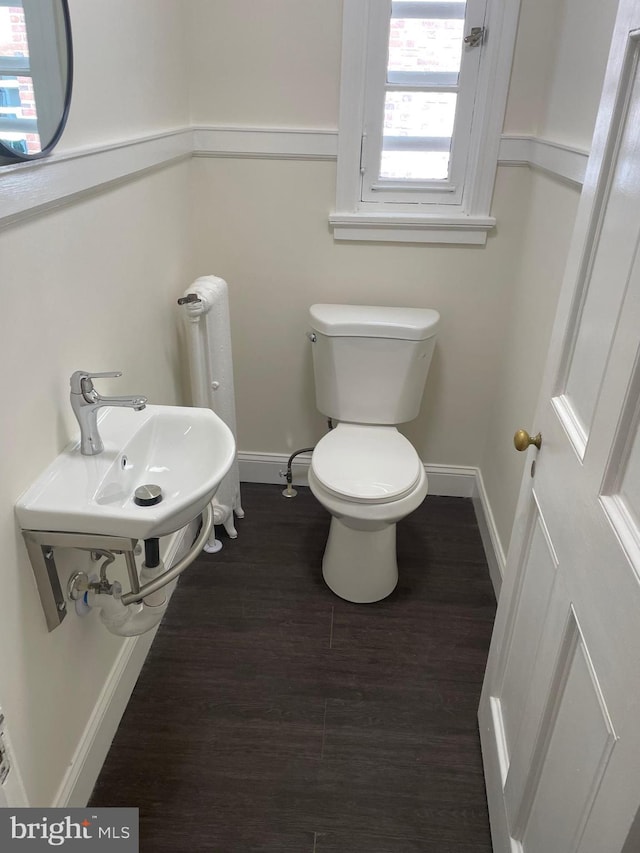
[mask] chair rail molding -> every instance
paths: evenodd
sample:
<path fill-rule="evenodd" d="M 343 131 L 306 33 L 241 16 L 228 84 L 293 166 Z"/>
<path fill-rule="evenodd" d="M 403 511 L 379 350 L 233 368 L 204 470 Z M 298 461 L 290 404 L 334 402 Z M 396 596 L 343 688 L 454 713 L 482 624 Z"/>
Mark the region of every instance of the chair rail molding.
<path fill-rule="evenodd" d="M 191 126 L 174 129 L 144 137 L 59 153 L 40 160 L 0 166 L 0 227 L 35 216 L 118 182 L 129 180 L 147 171 L 193 157 L 219 157 L 318 161 L 332 161 L 337 159 L 338 132 L 331 129 L 226 127 L 220 126 Z M 500 143 L 499 166 L 525 166 L 541 169 L 573 184 L 582 184 L 588 156 L 587 152 L 559 143 L 528 136 L 504 135 Z"/>
<path fill-rule="evenodd" d="M 129 180 L 143 172 L 192 156 L 193 145 L 191 128 L 182 128 L 147 137 L 54 154 L 47 158 L 0 167 L 0 227 L 40 214 L 92 192 L 96 192 L 115 182 Z"/>
<path fill-rule="evenodd" d="M 581 186 L 583 182 L 588 158 L 588 152 L 568 145 L 531 136 L 520 136 L 502 135 L 499 151 L 499 165 L 526 165 L 532 168 L 538 168 L 570 183 Z"/>
<path fill-rule="evenodd" d="M 215 157 L 312 160 L 337 160 L 337 131 L 330 130 L 218 127 L 193 127 L 193 155 L 197 157 Z"/>

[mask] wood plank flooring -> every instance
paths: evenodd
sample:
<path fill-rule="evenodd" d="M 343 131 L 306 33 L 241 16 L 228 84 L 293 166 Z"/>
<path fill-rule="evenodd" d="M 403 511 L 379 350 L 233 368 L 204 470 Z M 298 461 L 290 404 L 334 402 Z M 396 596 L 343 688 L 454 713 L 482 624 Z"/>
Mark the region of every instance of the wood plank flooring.
<path fill-rule="evenodd" d="M 215 555 L 202 555 L 181 579 L 130 701 L 91 799 L 92 806 L 139 806 L 142 853 L 490 853 L 491 849 L 476 713 L 496 605 L 470 500 L 432 497 L 398 527 L 399 586 L 389 598 L 377 604 L 355 605 L 337 598 L 323 583 L 320 566 L 330 518 L 306 488 L 287 501 L 278 486 L 243 484 L 242 495 L 246 517 L 237 523 L 239 535 Z"/>

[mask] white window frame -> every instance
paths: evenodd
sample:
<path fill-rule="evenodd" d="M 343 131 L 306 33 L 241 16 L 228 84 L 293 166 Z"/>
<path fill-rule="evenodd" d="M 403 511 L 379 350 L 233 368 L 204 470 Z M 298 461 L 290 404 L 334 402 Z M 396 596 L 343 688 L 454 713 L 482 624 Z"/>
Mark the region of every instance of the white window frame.
<path fill-rule="evenodd" d="M 383 146 L 384 103 L 387 90 L 412 91 L 411 82 L 387 83 L 387 47 L 389 40 L 389 21 L 392 4 L 391 0 L 382 0 L 369 7 L 367 63 L 361 164 L 362 184 L 361 201 L 405 203 L 407 212 L 413 212 L 416 203 L 459 205 L 462 200 L 466 164 L 470 142 L 476 85 L 482 49 L 481 45 L 462 49 L 461 72 L 446 76 L 455 78 L 456 83 L 443 88 L 437 84 L 440 92 L 458 92 L 455 121 L 451 142 L 447 139 L 445 143 L 450 152 L 449 174 L 446 180 L 394 181 L 378 178 Z M 440 3 L 436 0 L 425 0 L 425 4 L 413 2 L 403 5 L 411 10 L 406 14 L 416 17 L 444 14 L 451 16 L 451 3 Z M 487 0 L 461 0 L 460 6 L 466 7 L 465 33 L 473 26 L 484 27 Z M 414 144 L 421 141 L 407 136 L 406 141 Z M 401 79 L 417 75 L 394 74 Z M 428 75 L 432 78 L 441 75 Z"/>
<path fill-rule="evenodd" d="M 516 33 L 520 0 L 486 0 L 485 36 L 477 72 L 477 82 L 468 147 L 464 153 L 464 170 L 458 172 L 455 190 L 447 198 L 441 190 L 434 193 L 428 181 L 411 198 L 407 192 L 373 191 L 385 197 L 380 201 L 371 200 L 374 196 L 363 180 L 362 166 L 367 167 L 367 145 L 371 148 L 370 129 L 367 125 L 367 99 L 383 98 L 381 74 L 371 75 L 372 67 L 381 68 L 380 47 L 382 43 L 379 30 L 388 26 L 391 0 L 344 0 L 341 90 L 338 145 L 336 209 L 329 219 L 336 240 L 483 244 L 496 222 L 490 211 Z M 478 23 L 473 19 L 465 25 L 465 32 Z M 377 93 L 371 94 L 372 80 L 377 82 Z M 382 143 L 373 143 L 374 157 Z"/>

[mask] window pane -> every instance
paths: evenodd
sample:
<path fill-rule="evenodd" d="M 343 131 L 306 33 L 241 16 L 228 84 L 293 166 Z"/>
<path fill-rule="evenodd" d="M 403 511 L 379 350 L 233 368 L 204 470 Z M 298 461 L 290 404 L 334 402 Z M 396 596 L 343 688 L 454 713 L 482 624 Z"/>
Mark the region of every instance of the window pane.
<path fill-rule="evenodd" d="M 33 82 L 31 77 L 20 77 L 0 75 L 0 135 L 4 143 L 23 153 L 36 153 L 40 151 L 40 139 L 38 133 Z"/>
<path fill-rule="evenodd" d="M 22 153 L 38 153 L 41 149 L 37 128 L 34 90 L 32 78 L 18 72 L 12 73 L 8 71 L 0 75 L 0 131 L 3 143 Z M 12 68 L 17 62 L 23 69 L 29 65 L 29 52 L 24 14 L 21 1 L 17 0 L 11 7 L 0 5 L 0 66 Z"/>
<path fill-rule="evenodd" d="M 457 96 L 453 93 L 421 92 L 394 92 L 386 92 L 384 124 L 384 136 L 451 137 L 453 129 Z"/>
<path fill-rule="evenodd" d="M 448 176 L 451 139 L 453 129 L 457 96 L 453 93 L 421 92 L 388 92 L 386 96 L 383 144 L 380 173 L 380 178 L 410 180 L 445 180 Z"/>
<path fill-rule="evenodd" d="M 21 2 L 17 2 L 14 7 L 0 6 L 0 55 L 10 57 L 29 57 L 29 52 L 24 11 L 21 7 Z"/>
<path fill-rule="evenodd" d="M 450 155 L 448 151 L 444 152 L 422 151 L 392 151 L 386 150 L 382 152 L 380 177 L 385 179 L 406 180 L 446 180 L 448 176 L 449 160 Z"/>
<path fill-rule="evenodd" d="M 460 19 L 440 19 L 392 18 L 390 24 L 388 72 L 406 71 L 413 72 L 459 72 L 462 52 L 464 21 Z"/>

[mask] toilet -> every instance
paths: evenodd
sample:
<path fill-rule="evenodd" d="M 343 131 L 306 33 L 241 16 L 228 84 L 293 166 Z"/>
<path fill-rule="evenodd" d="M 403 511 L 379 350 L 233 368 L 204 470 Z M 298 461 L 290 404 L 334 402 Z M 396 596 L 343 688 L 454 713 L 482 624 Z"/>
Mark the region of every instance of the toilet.
<path fill-rule="evenodd" d="M 429 309 L 330 304 L 314 304 L 309 311 L 317 408 L 337 425 L 315 445 L 308 476 L 311 491 L 332 517 L 322 565 L 324 579 L 332 591 L 345 600 L 365 604 L 383 599 L 391 593 L 399 580 L 396 553 L 396 523 L 421 505 L 429 489 L 424 466 L 410 442 L 397 430 L 396 425 L 414 419 L 418 413 L 439 325 L 439 312 Z"/>

